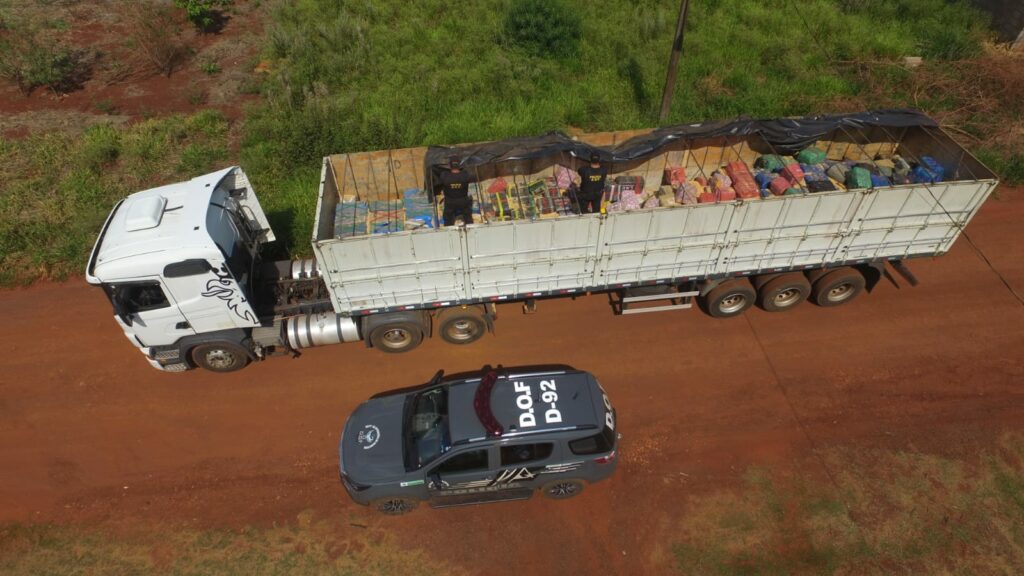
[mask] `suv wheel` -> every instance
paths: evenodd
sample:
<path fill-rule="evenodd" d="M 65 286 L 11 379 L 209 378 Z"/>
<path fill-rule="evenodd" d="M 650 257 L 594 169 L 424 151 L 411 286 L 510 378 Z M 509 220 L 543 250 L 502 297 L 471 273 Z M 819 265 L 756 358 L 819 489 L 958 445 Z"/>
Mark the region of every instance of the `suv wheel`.
<path fill-rule="evenodd" d="M 546 483 L 541 489 L 545 497 L 553 499 L 566 499 L 577 495 L 584 489 L 584 485 L 582 481 L 571 479 L 557 480 Z"/>
<path fill-rule="evenodd" d="M 384 514 L 393 515 L 399 515 L 408 513 L 415 509 L 418 505 L 418 501 L 412 499 L 397 497 L 391 498 L 384 498 L 373 501 L 372 505 L 376 510 Z"/>

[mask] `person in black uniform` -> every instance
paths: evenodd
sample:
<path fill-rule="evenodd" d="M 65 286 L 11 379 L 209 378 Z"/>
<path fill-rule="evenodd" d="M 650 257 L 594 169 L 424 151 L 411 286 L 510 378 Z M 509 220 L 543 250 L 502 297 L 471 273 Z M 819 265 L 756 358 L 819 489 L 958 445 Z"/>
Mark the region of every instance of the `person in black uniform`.
<path fill-rule="evenodd" d="M 443 173 L 440 178 L 444 199 L 443 221 L 445 226 L 454 226 L 457 217 L 461 217 L 465 224 L 473 224 L 472 206 L 474 202 L 469 194 L 469 186 L 472 181 L 471 175 L 462 171 L 461 166 L 457 157 L 450 157 L 449 162 L 449 170 Z"/>
<path fill-rule="evenodd" d="M 581 179 L 578 197 L 581 213 L 596 213 L 600 212 L 602 198 L 608 173 L 608 168 L 602 165 L 599 155 L 595 153 L 590 155 L 590 164 L 582 167 L 578 170 Z"/>

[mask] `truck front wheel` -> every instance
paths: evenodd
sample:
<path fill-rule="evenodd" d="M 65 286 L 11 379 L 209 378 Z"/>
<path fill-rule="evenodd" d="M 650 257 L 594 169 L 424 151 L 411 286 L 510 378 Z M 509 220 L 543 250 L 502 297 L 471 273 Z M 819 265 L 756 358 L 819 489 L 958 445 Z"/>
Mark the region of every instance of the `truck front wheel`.
<path fill-rule="evenodd" d="M 198 345 L 191 350 L 190 355 L 192 360 L 196 366 L 214 372 L 230 372 L 242 369 L 249 363 L 250 358 L 247 352 L 240 345 L 228 342 L 212 342 Z"/>

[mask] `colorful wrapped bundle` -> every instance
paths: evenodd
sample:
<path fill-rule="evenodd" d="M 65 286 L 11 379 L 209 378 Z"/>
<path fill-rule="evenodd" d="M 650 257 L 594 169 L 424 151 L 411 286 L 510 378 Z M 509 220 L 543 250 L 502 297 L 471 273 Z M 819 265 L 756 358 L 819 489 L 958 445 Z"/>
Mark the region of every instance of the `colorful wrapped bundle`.
<path fill-rule="evenodd" d="M 770 172 L 763 170 L 757 170 L 754 175 L 755 182 L 760 190 L 765 191 L 769 190 L 771 182 L 775 176 Z"/>
<path fill-rule="evenodd" d="M 726 188 L 730 188 L 732 185 L 732 181 L 730 177 L 717 170 L 711 174 L 710 187 L 713 192 L 717 192 Z"/>
<path fill-rule="evenodd" d="M 871 175 L 868 170 L 860 166 L 854 166 L 848 171 L 845 184 L 848 189 L 866 189 L 871 187 Z"/>
<path fill-rule="evenodd" d="M 644 187 L 644 179 L 642 176 L 624 175 L 615 177 L 615 184 L 619 187 L 620 191 L 631 191 L 637 195 L 642 194 Z"/>
<path fill-rule="evenodd" d="M 870 176 L 872 187 L 876 188 L 881 187 L 887 187 L 892 185 L 891 181 L 886 177 L 880 174 L 871 173 Z"/>
<path fill-rule="evenodd" d="M 641 208 L 641 201 L 640 196 L 641 195 L 632 190 L 626 189 L 620 191 L 620 195 L 619 204 L 622 206 L 623 210 L 635 210 Z"/>
<path fill-rule="evenodd" d="M 556 169 L 556 174 L 555 178 L 557 187 L 562 190 L 568 190 L 574 183 L 578 183 L 580 180 L 579 174 L 575 171 L 564 166 L 559 165 Z"/>
<path fill-rule="evenodd" d="M 785 195 L 787 190 L 791 188 L 791 184 L 788 179 L 782 176 L 776 176 L 770 183 L 769 187 L 772 194 L 776 196 L 780 196 Z"/>
<path fill-rule="evenodd" d="M 798 186 L 802 184 L 805 176 L 804 172 L 799 163 L 794 162 L 785 166 L 781 172 L 781 175 L 789 180 L 792 186 Z"/>
<path fill-rule="evenodd" d="M 777 172 L 782 170 L 786 164 L 782 157 L 778 155 L 762 155 L 755 160 L 754 166 L 767 172 Z"/>
<path fill-rule="evenodd" d="M 824 165 L 805 165 L 801 164 L 800 168 L 803 173 L 804 179 L 807 184 L 813 181 L 818 182 L 827 181 L 828 179 Z"/>
<path fill-rule="evenodd" d="M 815 146 L 811 146 L 799 152 L 796 157 L 798 162 L 802 164 L 806 164 L 810 165 L 819 164 L 826 160 L 826 152 L 821 150 Z"/>
<path fill-rule="evenodd" d="M 691 182 L 684 182 L 676 191 L 675 196 L 676 202 L 685 205 L 689 205 L 698 203 L 698 199 L 704 188 L 699 183 Z"/>
<path fill-rule="evenodd" d="M 726 164 L 726 171 L 732 182 L 732 187 L 735 191 L 736 195 L 743 199 L 752 199 L 760 197 L 758 184 L 754 179 L 747 166 L 743 161 L 735 161 Z"/>
<path fill-rule="evenodd" d="M 913 183 L 935 183 L 942 182 L 944 178 L 944 168 L 933 158 L 929 156 L 923 156 L 920 163 L 911 170 L 911 175 Z"/>
<path fill-rule="evenodd" d="M 678 187 L 686 181 L 686 171 L 684 167 L 669 167 L 664 169 L 663 184 L 671 185 L 673 187 Z"/>
<path fill-rule="evenodd" d="M 498 177 L 487 187 L 487 192 L 491 194 L 503 193 L 507 191 L 508 187 L 508 183 L 502 177 Z"/>
<path fill-rule="evenodd" d="M 822 180 L 815 179 L 813 180 L 808 177 L 806 184 L 807 190 L 812 193 L 835 191 L 836 189 L 831 180 L 832 179 L 826 178 Z"/>
<path fill-rule="evenodd" d="M 403 202 L 406 221 L 406 229 L 414 229 L 424 227 L 432 228 L 436 227 L 436 222 L 433 204 L 421 190 L 415 189 L 405 190 Z"/>
<path fill-rule="evenodd" d="M 358 201 L 352 201 L 348 202 L 341 202 L 336 206 L 335 213 L 335 221 L 334 232 L 336 238 L 342 238 L 365 235 L 367 232 L 367 223 L 368 207 L 367 203 Z"/>
<path fill-rule="evenodd" d="M 851 166 L 848 162 L 834 162 L 826 169 L 826 174 L 833 179 L 841 182 L 845 181 L 848 172 Z"/>

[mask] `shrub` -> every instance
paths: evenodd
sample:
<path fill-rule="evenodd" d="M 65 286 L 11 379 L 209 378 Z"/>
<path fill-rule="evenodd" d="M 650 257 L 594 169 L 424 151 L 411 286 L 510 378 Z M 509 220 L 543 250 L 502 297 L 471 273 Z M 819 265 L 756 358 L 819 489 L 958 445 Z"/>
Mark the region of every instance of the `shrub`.
<path fill-rule="evenodd" d="M 189 50 L 181 38 L 181 27 L 171 7 L 164 5 L 153 0 L 142 0 L 138 2 L 125 4 L 131 39 L 140 50 L 144 57 L 161 73 L 168 77 L 188 58 Z"/>
<path fill-rule="evenodd" d="M 91 65 L 83 51 L 73 49 L 60 42 L 54 42 L 32 23 L 25 23 L 6 33 L 0 40 L 0 76 L 16 83 L 21 91 L 27 96 L 37 87 L 46 87 L 56 93 L 66 93 L 80 88 L 91 73 Z"/>
<path fill-rule="evenodd" d="M 504 21 L 504 31 L 508 42 L 532 55 L 547 58 L 558 58 L 572 56 L 578 52 L 581 36 L 581 24 L 579 16 L 560 0 L 513 0 L 506 13 Z"/>
<path fill-rule="evenodd" d="M 191 22 L 201 31 L 208 31 L 217 23 L 221 13 L 221 9 L 226 8 L 232 4 L 233 0 L 174 0 L 174 4 L 179 8 L 184 9 L 190 22 Z"/>

